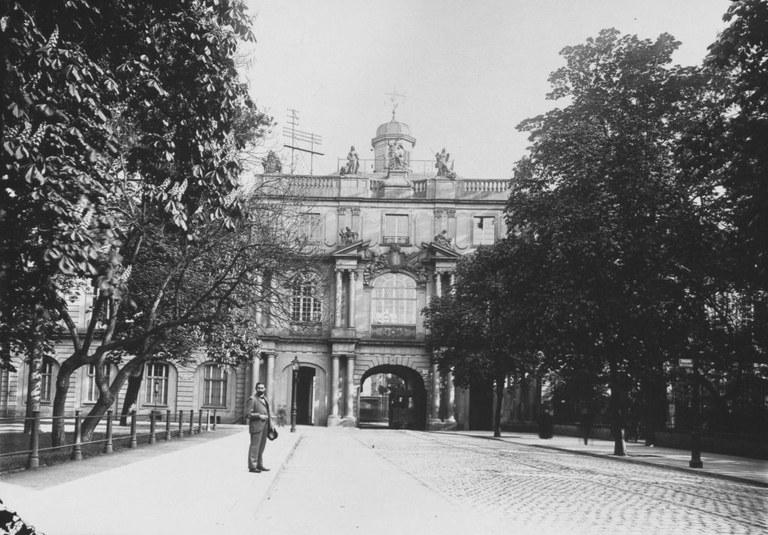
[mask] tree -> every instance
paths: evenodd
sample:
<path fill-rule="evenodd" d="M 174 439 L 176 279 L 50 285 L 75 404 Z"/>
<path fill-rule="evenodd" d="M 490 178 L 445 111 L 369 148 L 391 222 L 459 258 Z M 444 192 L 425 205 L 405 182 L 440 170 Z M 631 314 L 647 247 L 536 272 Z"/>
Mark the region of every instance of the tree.
<path fill-rule="evenodd" d="M 768 46 L 765 36 L 768 32 L 768 5 L 760 0 L 734 0 L 723 18 L 731 23 L 712 45 L 705 63 L 712 78 L 724 77 L 722 97 L 716 108 L 722 135 L 714 139 L 715 155 L 724 153 L 728 155 L 725 161 L 708 152 L 699 155 L 707 160 L 706 171 L 721 178 L 725 193 L 733 212 L 733 221 L 736 225 L 742 270 L 748 280 L 763 292 L 768 291 L 768 248 L 765 237 L 768 233 L 768 182 L 764 179 L 768 173 L 768 156 L 765 149 L 768 144 L 768 68 L 766 61 Z"/>
<path fill-rule="evenodd" d="M 245 88 L 239 81 L 233 58 L 239 39 L 253 39 L 243 1 L 145 2 L 119 1 L 103 11 L 85 0 L 75 0 L 50 6 L 18 1 L 3 1 L 0 18 L 6 55 L 3 91 L 4 119 L 3 151 L 5 187 L 0 206 L 13 206 L 0 214 L 4 263 L 0 274 L 4 291 L 29 283 L 29 293 L 13 292 L 13 314 L 3 315 L 4 330 L 18 338 L 24 334 L 18 327 L 33 322 L 23 317 L 40 307 L 50 310 L 50 322 L 65 321 L 76 351 L 61 364 L 53 413 L 61 416 L 71 373 L 82 365 L 99 363 L 107 349 L 93 349 L 97 320 L 109 308 L 112 321 L 105 331 L 105 346 L 109 347 L 124 302 L 121 298 L 131 270 L 141 253 L 147 229 L 193 243 L 201 239 L 212 219 L 231 229 L 243 214 L 244 197 L 235 195 L 242 166 L 238 153 L 247 141 L 261 136 L 271 119 L 255 111 Z M 62 297 L 66 285 L 79 278 L 89 279 L 100 292 L 88 331 L 83 337 L 76 333 Z M 63 439 L 63 427 L 57 418 L 54 431 L 55 440 Z"/>
<path fill-rule="evenodd" d="M 708 266 L 707 251 L 703 246 L 707 227 L 697 215 L 698 204 L 687 185 L 678 180 L 679 169 L 673 151 L 687 99 L 701 87 L 702 78 L 695 69 L 670 67 L 671 55 L 679 43 L 665 33 L 654 41 L 619 35 L 616 30 L 604 30 L 584 44 L 563 49 L 566 65 L 550 75 L 553 90 L 547 98 L 566 100 L 567 106 L 521 123 L 518 128 L 530 132 L 530 155 L 518 162 L 507 210 L 508 227 L 542 249 L 540 298 L 545 305 L 537 318 L 546 334 L 544 351 L 549 359 L 566 358 L 572 360 L 598 358 L 605 364 L 609 380 L 615 455 L 625 455 L 622 431 L 627 415 L 628 386 L 647 374 L 661 373 L 664 361 L 676 350 L 685 350 L 688 323 L 695 310 L 701 310 L 701 296 L 696 290 Z"/>
<path fill-rule="evenodd" d="M 524 263 L 520 248 L 510 251 L 510 247 L 498 246 L 479 250 L 473 255 L 462 258 L 456 267 L 456 287 L 448 295 L 434 299 L 425 310 L 425 326 L 429 329 L 428 348 L 436 355 L 439 369 L 453 372 L 456 385 L 467 388 L 474 381 L 491 381 L 495 384 L 496 402 L 494 413 L 494 436 L 500 436 L 501 406 L 508 377 L 522 378 L 533 370 L 535 352 L 532 347 L 524 300 L 519 297 L 525 286 L 508 279 L 510 270 L 508 262 L 517 260 Z"/>

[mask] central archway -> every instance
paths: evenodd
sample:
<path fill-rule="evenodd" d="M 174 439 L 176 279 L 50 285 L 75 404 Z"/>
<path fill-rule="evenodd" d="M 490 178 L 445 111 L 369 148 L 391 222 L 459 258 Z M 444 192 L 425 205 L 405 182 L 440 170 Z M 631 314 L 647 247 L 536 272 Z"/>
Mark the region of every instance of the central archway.
<path fill-rule="evenodd" d="M 381 407 L 387 415 L 389 428 L 404 428 L 422 430 L 426 428 L 427 413 L 426 408 L 426 390 L 423 378 L 419 372 L 406 366 L 389 364 L 383 364 L 368 369 L 361 377 L 358 393 L 362 394 L 366 379 L 381 374 L 390 374 L 402 379 L 402 384 L 399 384 L 385 396 L 370 396 L 371 399 L 365 399 L 361 394 L 360 403 L 361 410 L 358 421 L 358 426 L 365 426 L 370 423 L 364 410 L 364 406 L 374 408 L 376 399 L 379 398 L 379 403 L 386 403 L 387 407 Z"/>

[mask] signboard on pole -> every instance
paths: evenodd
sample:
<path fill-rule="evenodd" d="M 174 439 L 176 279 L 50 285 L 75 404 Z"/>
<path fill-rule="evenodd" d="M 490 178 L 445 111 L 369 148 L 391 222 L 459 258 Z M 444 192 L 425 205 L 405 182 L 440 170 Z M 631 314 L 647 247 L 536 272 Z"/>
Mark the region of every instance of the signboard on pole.
<path fill-rule="evenodd" d="M 693 368 L 693 359 L 688 359 L 680 358 L 679 361 L 679 367 L 684 368 Z"/>

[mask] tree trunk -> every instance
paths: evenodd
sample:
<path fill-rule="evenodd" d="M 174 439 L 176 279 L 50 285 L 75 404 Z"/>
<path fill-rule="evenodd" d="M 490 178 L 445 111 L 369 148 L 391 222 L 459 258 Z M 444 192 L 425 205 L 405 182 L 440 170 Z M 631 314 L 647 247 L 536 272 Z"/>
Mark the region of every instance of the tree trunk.
<path fill-rule="evenodd" d="M 503 377 L 499 378 L 496 378 L 496 403 L 494 413 L 494 437 L 501 437 L 501 425 L 500 421 L 501 417 L 501 411 L 503 403 L 504 389 L 504 378 Z"/>
<path fill-rule="evenodd" d="M 614 455 L 621 456 L 626 456 L 626 446 L 623 435 L 624 427 L 623 400 L 623 386 L 620 380 L 617 363 L 614 359 L 609 359 L 610 377 L 610 386 L 611 394 L 610 398 L 611 412 L 611 429 L 614 440 Z"/>
<path fill-rule="evenodd" d="M 86 362 L 80 353 L 75 353 L 64 361 L 61 364 L 56 380 L 56 387 L 53 405 L 53 409 L 52 432 L 51 437 L 53 446 L 61 446 L 65 444 L 65 424 L 64 417 L 65 405 L 70 385 L 70 378 L 73 373 Z"/>
<path fill-rule="evenodd" d="M 24 433 L 27 434 L 31 432 L 33 424 L 32 419 L 34 411 L 39 411 L 40 407 L 42 378 L 41 373 L 43 361 L 43 331 L 44 311 L 42 306 L 38 304 L 35 307 L 35 311 L 33 319 L 32 348 L 29 364 L 29 372 L 27 393 L 26 414 L 24 426 Z"/>
<path fill-rule="evenodd" d="M 131 406 L 137 402 L 138 396 L 143 379 L 143 364 L 128 377 L 128 384 L 125 397 L 123 403 L 123 407 L 121 413 L 120 425 L 123 426 L 129 425 L 127 420 Z"/>
<path fill-rule="evenodd" d="M 665 380 L 662 374 L 656 373 L 645 377 L 642 384 L 644 401 L 643 428 L 643 436 L 645 445 L 650 446 L 655 444 L 655 435 L 656 431 L 664 429 L 666 422 L 666 387 Z"/>
<path fill-rule="evenodd" d="M 119 392 L 126 380 L 130 378 L 137 368 L 140 372 L 143 368 L 143 363 L 135 359 L 128 362 L 117 375 L 106 392 L 101 392 L 96 403 L 83 421 L 81 433 L 84 440 L 91 440 L 94 430 L 100 421 L 113 404 Z"/>

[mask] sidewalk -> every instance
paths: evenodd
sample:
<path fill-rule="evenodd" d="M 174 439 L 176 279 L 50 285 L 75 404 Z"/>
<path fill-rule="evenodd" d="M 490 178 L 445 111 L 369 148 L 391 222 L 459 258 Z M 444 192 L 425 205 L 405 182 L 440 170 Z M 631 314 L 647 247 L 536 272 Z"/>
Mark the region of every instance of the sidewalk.
<path fill-rule="evenodd" d="M 628 456 L 623 457 L 613 455 L 614 442 L 609 440 L 589 439 L 588 445 L 584 445 L 582 438 L 569 436 L 555 436 L 550 439 L 541 439 L 534 433 L 503 432 L 500 438 L 494 438 L 492 431 L 444 431 L 444 433 L 458 434 L 521 444 L 529 446 L 552 449 L 585 455 L 610 458 L 622 462 L 630 462 L 663 466 L 677 470 L 690 471 L 695 473 L 768 487 L 768 461 L 756 459 L 703 452 L 701 456 L 704 468 L 698 469 L 689 467 L 691 451 L 656 447 L 648 447 L 640 443 L 626 443 Z"/>
<path fill-rule="evenodd" d="M 269 442 L 265 451 L 265 463 L 272 471 L 254 474 L 247 471 L 248 430 L 246 426 L 222 426 L 216 431 L 92 458 L 87 460 L 0 476 L 0 497 L 9 510 L 15 510 L 26 523 L 48 535 L 133 535 L 137 533 L 190 534 L 247 533 L 255 528 L 254 519 L 256 506 L 267 494 L 274 480 L 300 440 L 301 432 L 290 433 L 288 428 L 278 428 L 280 434 L 277 440 Z"/>

